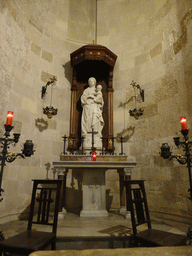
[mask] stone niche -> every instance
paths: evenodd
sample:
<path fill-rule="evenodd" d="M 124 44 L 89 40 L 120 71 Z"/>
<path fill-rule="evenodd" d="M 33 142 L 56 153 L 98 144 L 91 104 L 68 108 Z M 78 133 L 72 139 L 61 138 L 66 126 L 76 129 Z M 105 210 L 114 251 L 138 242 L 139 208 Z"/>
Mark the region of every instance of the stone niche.
<path fill-rule="evenodd" d="M 84 90 L 84 89 L 88 87 L 88 79 L 91 77 L 95 77 L 97 84 L 102 84 L 102 90 L 104 102 L 103 115 L 104 120 L 105 124 L 103 129 L 102 134 L 105 139 L 104 142 L 104 146 L 106 150 L 111 151 L 112 149 L 113 127 L 113 70 L 116 60 L 117 56 L 104 46 L 98 45 L 85 45 L 74 52 L 70 54 L 71 60 L 71 64 L 73 68 L 73 74 L 71 90 L 71 102 L 70 125 L 70 133 L 69 138 L 68 149 L 71 150 L 73 145 L 75 150 L 79 149 L 81 145 L 81 120 L 82 110 L 80 98 Z M 72 137 L 75 137 L 74 145 L 72 142 Z"/>

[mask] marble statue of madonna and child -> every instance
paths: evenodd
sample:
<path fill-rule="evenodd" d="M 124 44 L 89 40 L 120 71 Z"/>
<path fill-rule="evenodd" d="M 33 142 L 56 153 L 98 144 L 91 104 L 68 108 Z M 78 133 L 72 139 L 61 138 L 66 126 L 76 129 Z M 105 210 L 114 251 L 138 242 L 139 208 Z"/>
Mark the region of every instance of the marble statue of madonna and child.
<path fill-rule="evenodd" d="M 81 120 L 81 133 L 84 138 L 84 148 L 90 150 L 92 146 L 93 133 L 94 131 L 94 147 L 96 147 L 96 150 L 100 150 L 102 146 L 101 138 L 102 136 L 102 132 L 104 124 L 104 120 L 102 115 L 104 102 L 102 94 L 102 87 L 103 86 L 99 85 L 96 86 L 96 80 L 93 76 L 88 79 L 88 83 L 89 87 L 84 90 L 82 95 L 81 98 L 81 103 L 83 110 Z"/>

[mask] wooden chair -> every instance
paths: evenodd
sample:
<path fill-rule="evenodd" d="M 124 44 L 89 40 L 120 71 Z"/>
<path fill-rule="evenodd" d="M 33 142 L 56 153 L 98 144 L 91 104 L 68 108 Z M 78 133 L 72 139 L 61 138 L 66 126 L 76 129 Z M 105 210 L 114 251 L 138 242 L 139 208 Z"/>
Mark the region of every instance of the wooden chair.
<path fill-rule="evenodd" d="M 187 236 L 183 235 L 176 234 L 169 232 L 153 229 L 152 229 L 147 201 L 144 184 L 144 180 L 125 180 L 124 184 L 126 188 L 126 195 L 127 209 L 128 205 L 131 212 L 131 217 L 133 233 L 134 246 L 168 246 L 185 245 L 187 241 Z M 148 228 L 148 229 L 138 232 L 136 227 L 146 223 Z"/>
<path fill-rule="evenodd" d="M 61 185 L 62 181 L 60 180 L 34 180 L 30 209 L 28 223 L 27 231 L 19 234 L 0 242 L 0 255 L 8 253 L 14 254 L 25 255 L 29 255 L 32 251 L 43 250 L 49 245 L 51 245 L 51 249 L 54 250 L 56 249 L 56 236 L 58 216 L 58 211 Z M 35 224 L 41 225 L 43 229 L 44 225 L 49 225 L 52 231 L 48 232 L 38 231 L 34 229 Z M 32 223 L 33 225 L 33 231 L 32 228 Z"/>

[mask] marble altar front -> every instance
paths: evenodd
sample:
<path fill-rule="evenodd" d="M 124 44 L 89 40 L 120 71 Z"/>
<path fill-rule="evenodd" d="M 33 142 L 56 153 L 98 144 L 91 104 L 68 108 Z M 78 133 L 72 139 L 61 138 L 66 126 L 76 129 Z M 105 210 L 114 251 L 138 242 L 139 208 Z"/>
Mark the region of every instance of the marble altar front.
<path fill-rule="evenodd" d="M 105 176 L 105 172 L 108 170 L 116 170 L 121 173 L 125 175 L 130 175 L 133 169 L 136 165 L 136 162 L 127 160 L 127 156 L 98 156 L 96 161 L 92 161 L 92 156 L 76 155 L 70 155 L 66 156 L 61 156 L 61 161 L 52 163 L 54 171 L 60 173 L 67 175 L 68 169 L 75 169 L 83 174 L 82 191 L 83 189 L 82 205 L 82 209 L 79 217 L 104 217 L 109 215 L 106 209 L 106 199 Z"/>

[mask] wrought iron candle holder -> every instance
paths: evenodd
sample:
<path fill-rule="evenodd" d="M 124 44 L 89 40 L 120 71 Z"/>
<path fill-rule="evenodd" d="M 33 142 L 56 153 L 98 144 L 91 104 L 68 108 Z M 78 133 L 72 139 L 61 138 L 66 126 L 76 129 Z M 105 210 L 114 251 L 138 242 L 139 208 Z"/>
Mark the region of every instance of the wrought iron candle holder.
<path fill-rule="evenodd" d="M 175 159 L 182 165 L 187 165 L 189 177 L 189 183 L 190 187 L 188 191 L 190 195 L 189 198 L 192 202 L 192 185 L 191 172 L 191 168 L 192 156 L 190 153 L 191 149 L 190 149 L 192 145 L 192 141 L 189 141 L 188 136 L 189 130 L 187 129 L 183 130 L 183 129 L 180 131 L 183 136 L 184 140 L 185 141 L 180 141 L 180 137 L 174 137 L 173 139 L 175 144 L 179 149 L 180 145 L 182 147 L 184 152 L 186 152 L 182 155 L 183 154 L 172 155 L 172 153 L 168 144 L 169 143 L 163 143 L 161 147 L 161 157 L 163 157 L 165 159 L 170 159 L 168 160 Z"/>
<path fill-rule="evenodd" d="M 54 78 L 50 78 L 50 82 L 49 80 L 45 86 L 42 86 L 41 96 L 42 100 L 45 96 L 47 89 L 47 88 L 50 84 L 52 86 L 51 89 L 51 93 L 50 106 L 48 106 L 44 108 L 43 109 L 43 113 L 48 116 L 46 117 L 49 119 L 51 119 L 53 115 L 57 115 L 58 109 L 57 109 L 52 106 L 51 107 L 52 101 L 52 89 L 53 85 L 55 82 L 56 81 L 57 81 L 56 77 L 52 77 Z"/>
<path fill-rule="evenodd" d="M 2 152 L 0 152 L 1 169 L 0 176 L 0 196 L 2 196 L 2 192 L 4 192 L 4 191 L 1 186 L 2 186 L 2 182 L 3 174 L 4 167 L 6 162 L 10 163 L 14 161 L 17 157 L 26 158 L 24 157 L 29 157 L 34 154 L 34 150 L 33 149 L 34 145 L 32 142 L 32 140 L 26 140 L 26 141 L 22 150 L 21 149 L 22 153 L 18 153 L 8 152 L 9 146 L 12 144 L 17 144 L 19 140 L 20 134 L 16 133 L 13 134 L 14 138 L 8 138 L 10 137 L 10 133 L 13 128 L 13 126 L 8 125 L 4 125 L 5 129 L 5 132 L 4 137 L 0 138 L 0 143 L 2 144 L 1 149 L 2 147 Z M 0 202 L 4 199 L 0 198 Z"/>
<path fill-rule="evenodd" d="M 34 150 L 33 149 L 34 145 L 32 142 L 32 140 L 26 140 L 26 141 L 23 146 L 22 153 L 18 153 L 8 152 L 8 150 L 11 144 L 13 144 L 13 145 L 18 143 L 20 135 L 19 133 L 15 133 L 13 134 L 13 138 L 10 138 L 9 139 L 11 130 L 14 128 L 12 125 L 13 112 L 11 112 L 9 111 L 7 115 L 7 121 L 5 125 L 4 124 L 5 131 L 4 136 L 0 138 L 0 142 L 2 150 L 0 153 L 1 170 L 0 173 L 0 197 L 3 195 L 1 194 L 5 191 L 2 188 L 2 183 L 4 167 L 6 164 L 6 162 L 10 163 L 14 161 L 17 157 L 26 158 L 24 157 L 29 157 L 34 154 Z M 5 238 L 4 237 L 1 231 L 0 234 L 0 240 L 2 240 Z M 0 202 L 4 199 L 2 198 L 0 198 Z"/>
<path fill-rule="evenodd" d="M 62 137 L 64 142 L 64 146 L 62 154 L 65 155 L 67 155 L 66 148 L 66 146 L 67 136 L 65 135 Z"/>
<path fill-rule="evenodd" d="M 144 90 L 141 89 L 140 85 L 136 84 L 136 82 L 132 81 L 131 85 L 133 86 L 135 92 L 135 96 L 133 96 L 133 97 L 135 101 L 135 108 L 133 110 L 129 110 L 130 117 L 131 116 L 133 116 L 136 120 L 142 115 L 143 115 L 144 110 L 140 108 L 137 108 L 136 105 L 137 101 L 142 102 L 144 102 Z M 140 99 L 138 99 L 137 95 L 136 90 L 139 90 L 140 95 Z"/>
<path fill-rule="evenodd" d="M 121 136 L 119 139 L 120 139 L 121 147 L 121 153 L 118 155 L 124 155 L 123 148 L 124 137 Z"/>
<path fill-rule="evenodd" d="M 170 160 L 175 159 L 181 164 L 186 166 L 188 170 L 189 180 L 189 188 L 188 190 L 189 194 L 189 198 L 191 201 L 192 203 L 192 183 L 191 170 L 192 164 L 191 166 L 192 160 L 192 155 L 190 154 L 192 143 L 192 141 L 189 141 L 188 137 L 189 129 L 187 129 L 186 119 L 185 117 L 181 117 L 180 120 L 182 126 L 182 130 L 180 131 L 183 136 L 184 140 L 182 141 L 180 141 L 180 137 L 174 137 L 173 139 L 175 144 L 178 148 L 181 147 L 183 148 L 184 154 L 182 155 L 183 154 L 172 155 L 172 153 L 168 144 L 169 143 L 163 143 L 161 147 L 161 157 L 165 158 L 163 159 L 168 159 Z M 192 228 L 191 226 L 188 230 L 188 231 L 187 235 L 190 240 L 190 245 L 192 242 Z"/>
<path fill-rule="evenodd" d="M 92 127 L 92 151 L 93 153 L 94 145 L 94 129 Z"/>
<path fill-rule="evenodd" d="M 47 118 L 50 119 L 51 119 L 53 115 L 57 115 L 57 111 L 59 111 L 57 109 L 51 106 L 46 106 L 48 107 L 43 108 L 43 114 L 47 115 Z"/>
<path fill-rule="evenodd" d="M 129 110 L 130 117 L 131 116 L 133 116 L 136 120 L 142 115 L 143 115 L 144 110 L 140 108 L 139 109 L 137 108 L 132 109 L 134 110 Z"/>
<path fill-rule="evenodd" d="M 60 154 L 63 155 L 68 155 L 68 154 L 72 155 L 76 154 L 75 151 L 74 146 L 75 148 L 75 141 L 76 137 L 74 136 L 67 137 L 65 134 L 62 138 L 63 138 L 64 145 L 63 148 L 63 152 Z M 96 152 L 96 148 L 94 145 L 94 131 L 92 128 L 92 139 L 91 150 L 89 153 L 91 156 L 93 152 Z M 115 142 L 116 137 L 113 137 L 111 138 L 112 148 L 110 152 L 107 152 L 111 155 L 116 155 L 115 150 L 114 142 Z M 105 155 L 107 154 L 104 147 L 104 141 L 108 138 L 103 137 L 100 137 L 102 144 L 101 152 L 100 155 Z M 84 143 L 85 137 L 83 136 L 81 136 L 81 151 L 78 152 L 82 155 L 86 155 L 86 152 L 84 152 Z M 117 139 L 120 140 L 121 146 L 121 152 L 118 154 L 121 155 L 126 155 L 123 151 L 123 145 L 125 137 L 122 136 Z M 68 143 L 70 146 L 70 152 L 68 153 L 66 150 L 66 143 L 68 139 Z"/>

